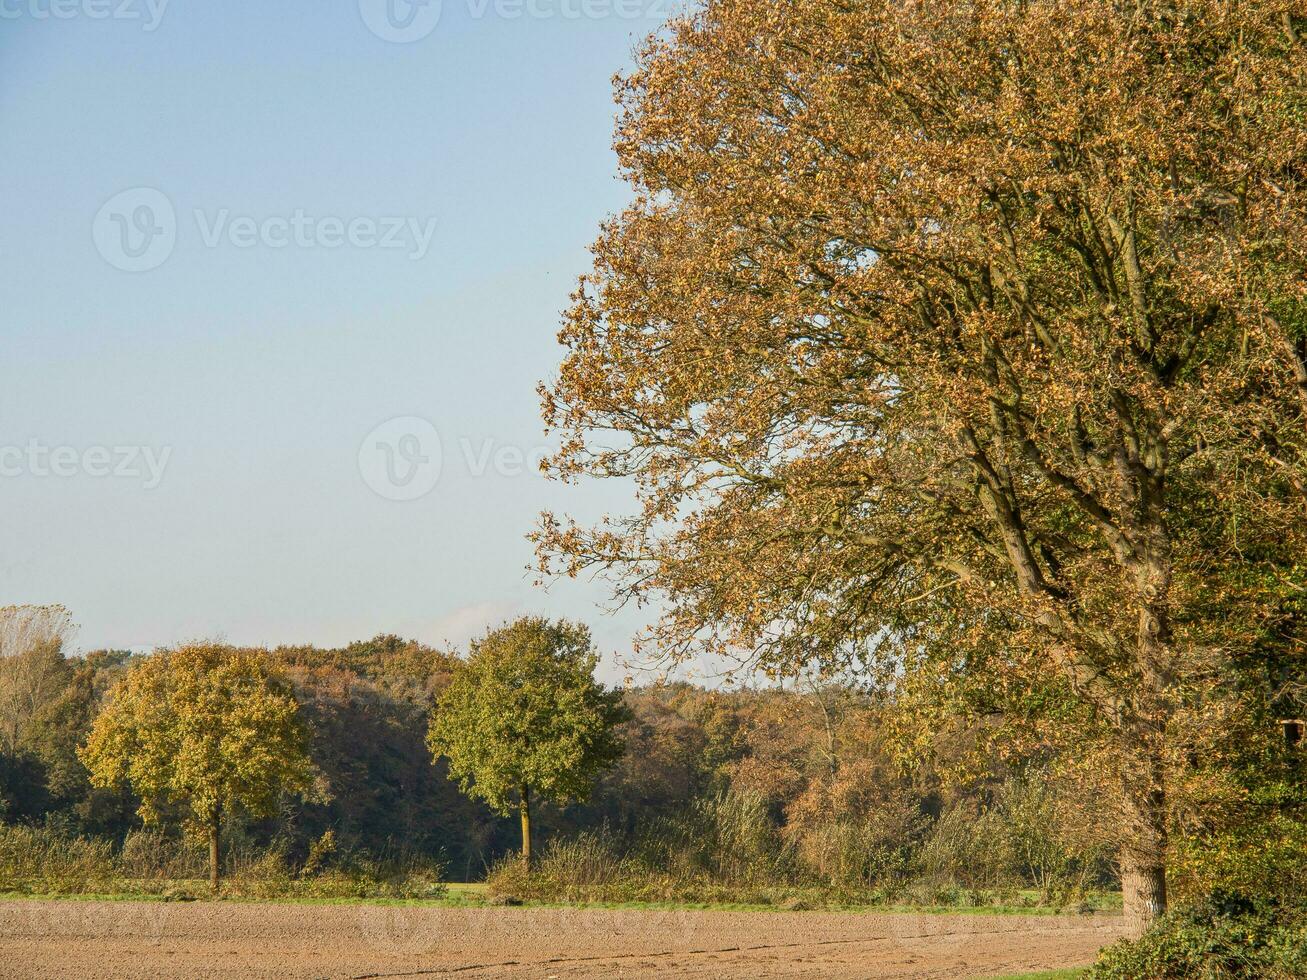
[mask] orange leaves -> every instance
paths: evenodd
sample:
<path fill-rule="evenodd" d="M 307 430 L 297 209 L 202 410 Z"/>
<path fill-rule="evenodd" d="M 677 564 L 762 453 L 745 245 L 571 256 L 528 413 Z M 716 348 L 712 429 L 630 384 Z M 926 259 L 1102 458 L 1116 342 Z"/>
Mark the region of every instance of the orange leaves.
<path fill-rule="evenodd" d="M 619 85 L 618 154 L 638 201 L 602 231 L 585 287 L 566 316 L 563 371 L 545 396 L 548 419 L 565 437 L 557 472 L 629 479 L 640 497 L 626 517 L 590 531 L 548 519 L 538 541 L 544 562 L 614 574 L 621 597 L 665 604 L 650 641 L 676 656 L 701 648 L 743 656 L 780 675 L 808 663 L 874 659 L 888 670 L 941 643 L 957 644 L 960 667 L 1000 694 L 1056 683 L 1112 724 L 1126 746 L 1187 696 L 1220 698 L 1201 679 L 1302 640 L 1261 582 L 1303 545 L 1307 402 L 1296 395 L 1307 248 L 1307 150 L 1303 45 L 1286 41 L 1283 2 L 1120 5 L 1109 1 L 941 3 L 714 0 L 647 48 L 635 73 Z"/>

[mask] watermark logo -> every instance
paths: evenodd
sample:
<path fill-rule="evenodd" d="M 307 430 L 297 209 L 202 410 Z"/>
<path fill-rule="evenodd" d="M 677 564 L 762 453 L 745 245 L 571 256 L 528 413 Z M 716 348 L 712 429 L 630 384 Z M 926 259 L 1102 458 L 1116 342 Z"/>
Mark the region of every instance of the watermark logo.
<path fill-rule="evenodd" d="M 316 216 L 299 207 L 285 213 L 268 215 L 235 214 L 228 208 L 208 209 L 196 208 L 191 211 L 200 244 L 207 249 L 226 247 L 244 250 L 261 247 L 276 250 L 289 248 L 335 250 L 345 248 L 402 251 L 409 260 L 419 261 L 426 257 L 434 240 L 437 223 L 435 217 L 391 216 Z M 178 240 L 179 220 L 171 200 L 157 189 L 138 186 L 115 195 L 101 207 L 93 222 L 93 239 L 98 252 L 112 267 L 129 272 L 145 272 L 159 267 L 172 255 Z"/>
<path fill-rule="evenodd" d="M 359 930 L 368 946 L 383 953 L 412 955 L 431 952 L 439 946 L 442 936 L 439 926 L 441 921 L 431 909 L 419 907 L 395 907 L 374 906 L 360 908 L 357 913 Z"/>
<path fill-rule="evenodd" d="M 110 478 L 139 481 L 145 490 L 155 490 L 162 482 L 173 451 L 171 446 L 93 446 L 83 449 L 67 445 L 50 446 L 38 439 L 31 439 L 24 445 L 0 445 L 0 479 L 14 479 L 23 477 L 69 479 L 81 476 L 100 479 Z"/>
<path fill-rule="evenodd" d="M 0 20 L 12 20 L 29 19 L 35 21 L 85 19 L 94 20 L 138 21 L 142 23 L 144 32 L 151 33 L 159 27 L 170 0 L 0 0 Z"/>
<path fill-rule="evenodd" d="M 391 955 L 416 955 L 440 948 L 444 953 L 479 958 L 482 967 L 528 967 L 547 980 L 561 976 L 557 970 L 558 960 L 521 961 L 519 939 L 526 929 L 537 934 L 564 937 L 611 937 L 622 930 L 622 911 L 591 908 L 479 908 L 383 907 L 371 906 L 357 908 L 356 927 L 362 941 L 374 950 Z M 700 928 L 702 913 L 684 910 L 649 910 L 643 914 L 648 934 L 678 951 L 701 950 L 705 939 Z M 485 959 L 503 955 L 501 963 L 485 963 Z"/>
<path fill-rule="evenodd" d="M 487 478 L 510 479 L 542 475 L 542 466 L 555 452 L 547 445 L 525 446 L 488 437 L 458 436 L 446 455 L 443 439 L 432 422 L 419 417 L 405 416 L 382 423 L 365 437 L 358 451 L 358 467 L 366 485 L 385 499 L 400 501 L 416 500 L 431 492 L 447 470 L 452 467 L 457 477 L 477 479 Z"/>
<path fill-rule="evenodd" d="M 92 225 L 94 243 L 101 256 L 112 266 L 123 271 L 135 273 L 149 271 L 163 264 L 172 254 L 176 242 L 177 224 L 175 211 L 171 202 L 163 193 L 154 188 L 140 187 L 120 192 L 105 202 L 96 215 Z"/>
<path fill-rule="evenodd" d="M 383 41 L 395 43 L 412 43 L 423 39 L 433 32 L 440 20 L 442 9 L 442 0 L 358 0 L 359 11 L 365 24 L 371 32 Z"/>
<path fill-rule="evenodd" d="M 358 453 L 358 467 L 365 484 L 381 497 L 395 501 L 411 501 L 426 496 L 434 489 L 440 477 L 442 466 L 442 447 L 439 434 L 434 425 L 425 419 L 405 415 L 380 424 L 364 438 Z"/>
<path fill-rule="evenodd" d="M 233 214 L 226 208 L 210 212 L 197 208 L 193 214 L 205 248 L 217 248 L 225 242 L 235 248 L 246 249 L 262 246 L 273 249 L 283 249 L 288 247 L 334 249 L 345 247 L 364 249 L 404 249 L 411 260 L 418 261 L 426 256 L 435 234 L 436 220 L 397 216 L 374 217 L 358 216 L 346 219 L 335 216 L 316 217 L 298 208 L 290 214 L 265 217 Z"/>
<path fill-rule="evenodd" d="M 13 903 L 7 911 L 4 933 L 37 938 L 44 942 L 61 937 L 76 941 L 106 940 L 117 937 L 128 938 L 140 944 L 160 945 L 169 934 L 173 911 L 162 902 L 139 902 L 107 903 L 78 902 L 21 901 Z"/>
<path fill-rule="evenodd" d="M 466 14 L 469 20 L 497 19 L 506 21 L 527 20 L 563 20 L 567 21 L 615 19 L 630 20 L 665 20 L 672 15 L 675 0 L 465 0 Z M 364 24 L 381 40 L 397 43 L 411 43 L 429 36 L 440 22 L 443 0 L 357 0 Z"/>

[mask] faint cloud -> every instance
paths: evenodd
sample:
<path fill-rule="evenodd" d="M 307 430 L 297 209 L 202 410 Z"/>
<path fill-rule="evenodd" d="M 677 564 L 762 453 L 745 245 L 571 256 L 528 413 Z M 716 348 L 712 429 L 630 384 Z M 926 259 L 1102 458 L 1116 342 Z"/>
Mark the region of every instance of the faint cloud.
<path fill-rule="evenodd" d="M 461 607 L 441 617 L 423 631 L 434 641 L 454 647 L 465 647 L 474 639 L 478 638 L 491 628 L 522 613 L 522 607 L 517 602 L 506 600 L 490 600 Z"/>

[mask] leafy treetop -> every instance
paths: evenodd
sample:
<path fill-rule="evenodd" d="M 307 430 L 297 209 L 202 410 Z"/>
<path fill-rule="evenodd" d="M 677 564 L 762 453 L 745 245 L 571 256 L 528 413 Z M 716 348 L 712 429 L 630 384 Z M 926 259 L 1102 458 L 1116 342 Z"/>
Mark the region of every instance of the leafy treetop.
<path fill-rule="evenodd" d="M 306 789 L 312 780 L 305 733 L 287 683 L 262 652 L 202 644 L 162 652 L 137 662 L 109 694 L 107 705 L 96 720 L 81 755 L 94 785 L 105 787 L 128 783 L 141 801 L 140 813 L 147 822 L 158 820 L 165 808 L 179 804 L 188 809 L 192 828 L 201 833 L 212 830 L 222 815 L 238 808 L 253 816 L 271 815 L 282 793 Z"/>
<path fill-rule="evenodd" d="M 624 748 L 613 728 L 627 717 L 620 691 L 606 691 L 592 677 L 598 658 L 588 629 L 581 624 L 527 617 L 492 631 L 472 645 L 471 655 L 459 667 L 432 715 L 428 741 L 434 755 L 448 758 L 450 774 L 468 795 L 485 800 L 494 810 L 506 814 L 523 789 L 559 803 L 586 799 L 597 776 L 619 758 Z"/>

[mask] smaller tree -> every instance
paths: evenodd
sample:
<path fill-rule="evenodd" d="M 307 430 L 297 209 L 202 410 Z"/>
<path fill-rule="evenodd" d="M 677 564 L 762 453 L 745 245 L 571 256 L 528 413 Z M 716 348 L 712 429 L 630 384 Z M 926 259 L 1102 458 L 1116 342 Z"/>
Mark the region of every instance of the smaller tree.
<path fill-rule="evenodd" d="M 0 751 L 11 755 L 20 752 L 34 724 L 44 709 L 64 691 L 74 672 L 66 657 L 66 648 L 75 628 L 68 610 L 60 605 L 47 606 L 11 606 L 0 608 Z"/>
<path fill-rule="evenodd" d="M 271 816 L 280 794 L 308 788 L 312 770 L 297 704 L 285 679 L 261 652 L 201 643 L 163 652 L 142 660 L 112 689 L 80 755 L 95 786 L 107 788 L 127 782 L 141 801 L 139 813 L 148 824 L 160 820 L 165 807 L 184 806 L 188 812 L 188 829 L 209 842 L 210 884 L 216 892 L 220 878 L 220 832 L 224 816 L 240 810 L 251 816 Z"/>
<path fill-rule="evenodd" d="M 507 816 L 515 801 L 521 817 L 523 863 L 531 865 L 531 802 L 534 797 L 562 803 L 586 799 L 597 777 L 621 757 L 624 747 L 614 728 L 629 717 L 620 691 L 607 691 L 592 677 L 598 658 L 588 629 L 582 624 L 526 617 L 488 633 L 472 645 L 471 656 L 457 667 L 454 678 L 439 698 L 429 725 L 428 743 L 435 759 L 447 757 L 450 776 L 468 796 L 484 800 L 495 811 Z"/>

